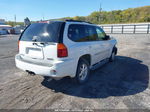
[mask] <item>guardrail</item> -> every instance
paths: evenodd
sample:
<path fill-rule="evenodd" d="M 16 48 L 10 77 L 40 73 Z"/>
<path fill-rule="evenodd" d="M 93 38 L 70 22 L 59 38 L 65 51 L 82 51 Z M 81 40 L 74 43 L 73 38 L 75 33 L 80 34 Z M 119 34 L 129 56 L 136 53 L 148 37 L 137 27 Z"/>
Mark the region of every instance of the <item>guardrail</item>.
<path fill-rule="evenodd" d="M 126 24 L 124 25 L 100 25 L 104 30 L 105 32 L 109 34 L 109 33 L 114 34 L 149 34 L 150 32 L 150 24 L 128 24 L 130 25 Z"/>

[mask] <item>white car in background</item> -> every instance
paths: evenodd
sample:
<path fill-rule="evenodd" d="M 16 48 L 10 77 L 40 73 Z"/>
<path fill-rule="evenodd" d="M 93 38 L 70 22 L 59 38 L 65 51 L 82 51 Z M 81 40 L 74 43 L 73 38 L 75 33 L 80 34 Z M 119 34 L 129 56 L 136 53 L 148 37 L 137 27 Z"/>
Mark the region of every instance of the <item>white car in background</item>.
<path fill-rule="evenodd" d="M 14 28 L 13 26 L 14 30 L 15 35 L 16 34 L 20 34 L 24 31 L 25 27 L 25 26 L 20 25 L 16 25 Z"/>
<path fill-rule="evenodd" d="M 8 30 L 11 30 L 13 28 L 9 25 L 3 24 L 0 24 L 0 35 L 5 35 L 9 33 Z"/>
<path fill-rule="evenodd" d="M 116 43 L 117 43 L 115 39 L 106 35 L 104 31 L 98 26 L 93 24 L 81 21 L 69 20 L 64 21 L 49 21 L 41 23 L 35 23 L 30 25 L 22 34 L 18 42 L 19 49 L 19 53 L 15 57 L 16 66 L 21 69 L 27 72 L 32 74 L 36 74 L 56 79 L 62 78 L 68 76 L 74 79 L 79 83 L 83 83 L 87 81 L 91 69 L 95 69 L 104 63 L 108 61 L 113 61 L 117 52 Z"/>
<path fill-rule="evenodd" d="M 0 30 L 0 35 L 4 35 L 8 34 L 8 31 L 6 30 L 2 30 L 4 29 Z"/>

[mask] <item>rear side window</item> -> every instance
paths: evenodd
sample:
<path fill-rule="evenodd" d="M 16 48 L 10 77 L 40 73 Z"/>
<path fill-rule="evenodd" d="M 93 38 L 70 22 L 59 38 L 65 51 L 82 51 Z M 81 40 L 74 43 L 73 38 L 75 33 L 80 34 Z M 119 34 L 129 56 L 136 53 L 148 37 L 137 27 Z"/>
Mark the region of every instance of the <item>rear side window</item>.
<path fill-rule="evenodd" d="M 85 29 L 84 25 L 75 24 L 71 24 L 73 25 L 70 25 L 68 31 L 68 35 L 69 39 L 73 40 L 71 41 L 79 42 L 88 41 L 88 35 L 87 37 L 85 33 Z"/>
<path fill-rule="evenodd" d="M 61 34 L 61 29 L 63 22 L 50 22 L 52 23 L 47 24 L 49 23 L 36 23 L 32 24 L 25 30 L 20 39 L 22 41 L 29 41 L 44 42 L 59 42 L 59 38 Z"/>
<path fill-rule="evenodd" d="M 68 38 L 72 40 L 72 41 L 79 42 L 94 41 L 98 40 L 97 35 L 96 28 L 93 26 L 87 25 L 73 24 L 69 26 L 68 33 Z"/>

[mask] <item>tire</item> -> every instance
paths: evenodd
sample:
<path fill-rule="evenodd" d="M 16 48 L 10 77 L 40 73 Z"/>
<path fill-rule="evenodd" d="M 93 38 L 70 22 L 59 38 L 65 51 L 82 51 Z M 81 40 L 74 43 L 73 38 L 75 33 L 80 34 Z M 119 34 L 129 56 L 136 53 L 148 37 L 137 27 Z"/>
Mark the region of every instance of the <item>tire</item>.
<path fill-rule="evenodd" d="M 116 55 L 115 51 L 113 51 L 109 59 L 110 62 L 113 62 L 115 59 L 115 55 Z"/>
<path fill-rule="evenodd" d="M 80 59 L 78 63 L 76 74 L 75 81 L 76 82 L 79 84 L 81 84 L 85 83 L 88 79 L 90 72 L 89 64 L 87 60 L 83 59 Z"/>
<path fill-rule="evenodd" d="M 47 76 L 43 76 L 44 80 L 49 82 L 53 80 L 53 79 Z"/>

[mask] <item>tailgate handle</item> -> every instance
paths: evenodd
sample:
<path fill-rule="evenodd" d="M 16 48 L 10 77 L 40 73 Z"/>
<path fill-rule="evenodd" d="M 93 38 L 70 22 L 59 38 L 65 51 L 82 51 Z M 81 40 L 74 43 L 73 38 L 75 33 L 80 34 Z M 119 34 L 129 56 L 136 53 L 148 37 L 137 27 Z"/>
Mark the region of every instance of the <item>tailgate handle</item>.
<path fill-rule="evenodd" d="M 44 42 L 42 42 L 38 44 L 38 43 L 35 42 L 35 43 L 32 44 L 35 45 L 39 47 L 44 47 L 45 46 L 45 43 Z M 42 45 L 42 46 L 39 46 Z M 39 45 L 39 44 L 41 44 Z"/>

